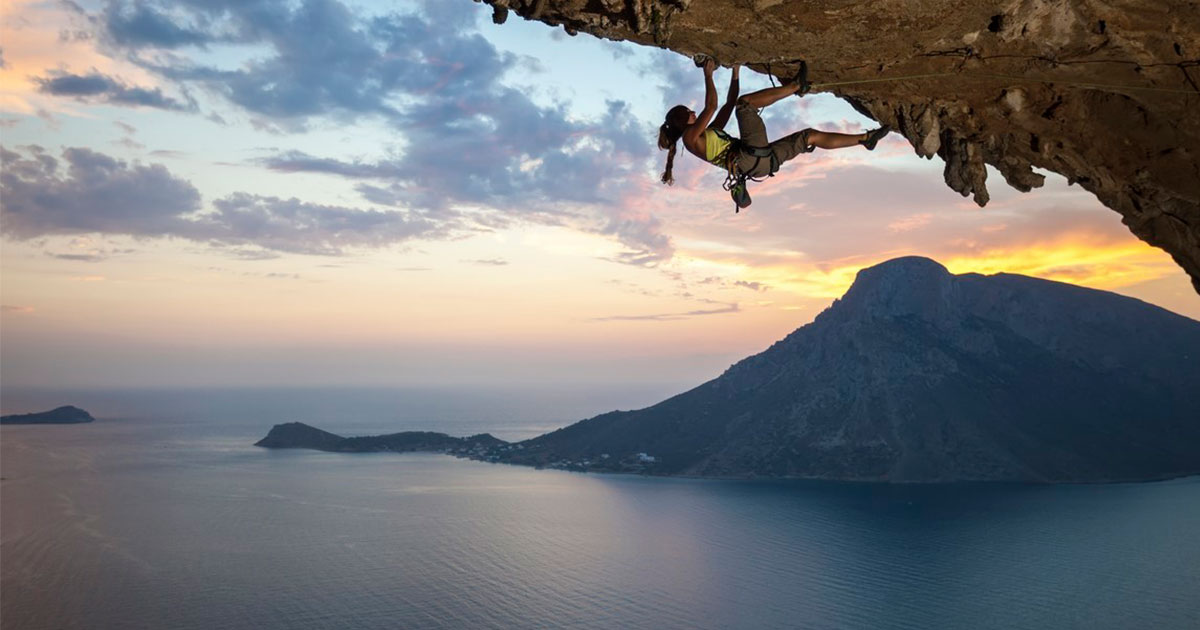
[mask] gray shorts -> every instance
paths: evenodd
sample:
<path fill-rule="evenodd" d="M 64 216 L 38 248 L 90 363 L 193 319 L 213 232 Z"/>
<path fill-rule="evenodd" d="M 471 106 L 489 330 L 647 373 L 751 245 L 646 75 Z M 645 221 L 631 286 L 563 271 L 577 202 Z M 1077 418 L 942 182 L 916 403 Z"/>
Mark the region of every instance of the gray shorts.
<path fill-rule="evenodd" d="M 807 141 L 811 129 L 805 129 L 771 142 L 768 139 L 764 122 L 755 108 L 739 100 L 735 109 L 735 115 L 738 123 L 740 139 L 748 146 L 757 147 L 769 147 L 774 155 L 776 163 L 781 164 L 801 154 L 813 151 L 816 148 Z M 742 173 L 754 177 L 762 177 L 770 174 L 771 158 L 757 158 L 743 154 L 738 157 L 737 166 Z"/>

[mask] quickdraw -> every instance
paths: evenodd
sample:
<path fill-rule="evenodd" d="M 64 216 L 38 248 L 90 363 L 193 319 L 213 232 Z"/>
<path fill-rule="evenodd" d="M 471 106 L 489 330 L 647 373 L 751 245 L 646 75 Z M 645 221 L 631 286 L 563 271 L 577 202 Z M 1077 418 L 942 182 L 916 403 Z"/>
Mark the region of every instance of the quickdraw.
<path fill-rule="evenodd" d="M 769 177 L 773 177 L 780 165 L 777 157 L 769 147 L 757 147 L 746 145 L 741 139 L 732 137 L 721 130 L 713 130 L 722 138 L 730 143 L 726 150 L 713 160 L 719 163 L 723 161 L 728 174 L 722 186 L 724 190 L 730 193 L 735 205 L 735 214 L 752 203 L 747 186 L 748 181 L 760 182 Z M 755 158 L 755 162 L 748 172 L 756 171 L 762 159 L 769 159 L 769 173 L 765 176 L 753 177 L 742 171 L 738 166 L 738 159 L 743 155 Z"/>

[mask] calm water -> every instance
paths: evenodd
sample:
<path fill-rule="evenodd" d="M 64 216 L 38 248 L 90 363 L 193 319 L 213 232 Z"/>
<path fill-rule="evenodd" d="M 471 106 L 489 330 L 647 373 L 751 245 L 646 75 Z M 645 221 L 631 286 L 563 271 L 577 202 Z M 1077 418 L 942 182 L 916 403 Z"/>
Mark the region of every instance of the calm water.
<path fill-rule="evenodd" d="M 489 430 L 506 439 L 523 438 L 603 410 L 647 404 L 665 392 L 628 393 L 398 392 L 235 392 L 77 393 L 69 400 L 6 392 L 5 412 L 74 401 L 104 418 L 91 425 L 3 427 L 0 498 L 0 613 L 5 628 L 1083 628 L 1200 628 L 1200 478 L 1130 485 L 893 487 L 856 484 L 735 482 L 590 475 L 483 464 L 435 455 L 354 454 L 262 450 L 251 446 L 274 422 L 301 420 L 347 434 L 430 428 L 460 434 Z"/>

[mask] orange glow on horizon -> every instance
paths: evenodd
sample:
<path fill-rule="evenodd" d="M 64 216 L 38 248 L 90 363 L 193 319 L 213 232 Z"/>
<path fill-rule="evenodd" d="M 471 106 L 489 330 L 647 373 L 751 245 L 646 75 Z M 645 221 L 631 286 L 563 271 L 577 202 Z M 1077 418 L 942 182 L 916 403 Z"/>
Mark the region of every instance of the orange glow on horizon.
<path fill-rule="evenodd" d="M 977 273 L 988 275 L 1003 273 L 1025 275 L 1098 289 L 1111 290 L 1161 278 L 1177 272 L 1177 267 L 1166 253 L 1143 242 L 1134 240 L 1111 243 L 1099 242 L 1090 235 L 1070 235 L 1054 242 L 1036 243 L 1021 247 L 993 247 L 970 253 L 948 253 L 899 251 L 883 252 L 827 262 L 799 261 L 756 266 L 737 260 L 737 256 L 697 256 L 695 265 L 740 270 L 740 280 L 763 283 L 777 289 L 809 297 L 838 298 L 848 290 L 859 270 L 905 255 L 923 255 L 938 261 L 954 274 Z"/>

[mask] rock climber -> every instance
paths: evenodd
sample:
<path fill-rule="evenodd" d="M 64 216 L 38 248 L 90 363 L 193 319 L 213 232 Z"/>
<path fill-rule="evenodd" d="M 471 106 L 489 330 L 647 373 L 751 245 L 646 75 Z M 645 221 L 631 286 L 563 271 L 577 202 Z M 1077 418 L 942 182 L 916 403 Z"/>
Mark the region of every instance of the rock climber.
<path fill-rule="evenodd" d="M 769 141 L 764 123 L 758 111 L 792 94 L 804 95 L 810 88 L 807 78 L 807 63 L 801 62 L 799 71 L 790 83 L 757 91 L 739 97 L 739 66 L 734 65 L 726 101 L 719 111 L 713 76 L 716 64 L 712 57 L 696 60 L 703 69 L 706 90 L 704 107 L 699 115 L 684 105 L 677 105 L 669 110 L 659 131 L 658 148 L 669 151 L 661 182 L 669 185 L 673 183 L 672 169 L 678 140 L 682 138 L 685 148 L 695 156 L 729 172 L 726 188 L 731 191 L 739 208 L 749 205 L 749 196 L 745 194 L 745 180 L 773 175 L 782 163 L 816 148 L 835 149 L 861 145 L 870 150 L 891 130 L 886 126 L 858 134 L 847 134 L 806 129 L 773 141 Z M 722 130 L 735 110 L 741 138 L 731 137 Z M 744 197 L 744 203 L 739 198 L 739 191 Z"/>

